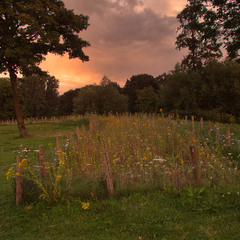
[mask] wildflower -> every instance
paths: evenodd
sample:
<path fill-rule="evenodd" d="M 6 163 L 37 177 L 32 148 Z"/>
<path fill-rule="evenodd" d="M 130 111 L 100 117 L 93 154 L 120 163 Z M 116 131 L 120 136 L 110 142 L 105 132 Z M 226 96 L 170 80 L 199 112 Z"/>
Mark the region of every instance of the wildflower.
<path fill-rule="evenodd" d="M 22 160 L 19 164 L 19 167 L 24 167 L 27 163 L 28 160 L 25 158 L 23 159 Z"/>
<path fill-rule="evenodd" d="M 13 175 L 13 170 L 12 172 L 13 168 L 13 167 L 10 167 L 8 170 L 7 174 L 6 172 L 6 178 L 8 181 L 10 177 L 11 178 Z"/>
<path fill-rule="evenodd" d="M 182 158 L 180 161 L 181 166 L 182 165 L 183 165 L 184 162 Z"/>
<path fill-rule="evenodd" d="M 59 163 L 59 165 L 65 165 L 65 161 L 64 160 L 60 160 Z"/>
<path fill-rule="evenodd" d="M 59 180 L 63 177 L 61 175 L 57 175 L 56 180 L 56 182 L 61 181 Z"/>
<path fill-rule="evenodd" d="M 197 141 L 197 140 L 193 138 L 192 141 L 194 143 L 198 142 Z"/>
<path fill-rule="evenodd" d="M 81 204 L 83 209 L 85 210 L 89 208 L 90 204 L 89 202 L 84 203 L 83 201 Z"/>

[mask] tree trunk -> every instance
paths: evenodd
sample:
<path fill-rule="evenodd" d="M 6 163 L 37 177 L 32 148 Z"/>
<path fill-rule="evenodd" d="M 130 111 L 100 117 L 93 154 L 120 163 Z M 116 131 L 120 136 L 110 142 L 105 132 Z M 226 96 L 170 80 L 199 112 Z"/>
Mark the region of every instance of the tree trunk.
<path fill-rule="evenodd" d="M 16 117 L 17 122 L 21 137 L 28 137 L 29 135 L 26 129 L 23 117 L 22 116 L 22 112 L 21 110 L 19 98 L 17 88 L 17 76 L 12 68 L 8 68 L 9 72 L 11 84 L 13 98 L 14 104 L 14 106 Z"/>

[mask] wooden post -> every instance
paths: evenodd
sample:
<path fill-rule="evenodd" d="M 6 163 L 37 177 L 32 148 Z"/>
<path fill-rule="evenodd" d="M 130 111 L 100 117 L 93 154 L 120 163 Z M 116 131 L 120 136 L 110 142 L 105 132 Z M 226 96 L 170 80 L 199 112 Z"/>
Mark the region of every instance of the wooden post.
<path fill-rule="evenodd" d="M 84 136 L 86 132 L 85 126 L 86 125 L 82 124 L 82 129 Z"/>
<path fill-rule="evenodd" d="M 60 136 L 57 136 L 56 139 L 56 145 L 57 151 L 58 161 L 60 161 L 60 157 L 62 155 L 58 152 L 61 150 L 60 140 Z"/>
<path fill-rule="evenodd" d="M 208 133 L 210 139 L 211 137 L 211 121 L 208 121 Z"/>
<path fill-rule="evenodd" d="M 189 117 L 185 116 L 185 125 L 187 125 L 188 118 Z"/>
<path fill-rule="evenodd" d="M 216 141 L 219 142 L 219 122 L 217 122 L 216 125 Z"/>
<path fill-rule="evenodd" d="M 45 163 L 44 146 L 42 145 L 40 145 L 39 148 L 39 161 L 41 168 L 41 174 L 42 178 L 45 178 L 46 174 Z"/>
<path fill-rule="evenodd" d="M 76 139 L 77 147 L 79 145 L 80 141 L 80 136 L 79 127 L 76 127 Z"/>
<path fill-rule="evenodd" d="M 195 185 L 198 186 L 201 184 L 201 179 L 199 169 L 198 163 L 198 159 L 196 150 L 195 146 L 190 146 L 190 150 L 193 166 L 193 172 L 195 180 Z"/>
<path fill-rule="evenodd" d="M 112 176 L 111 173 L 109 158 L 107 153 L 105 152 L 102 154 L 103 158 L 103 164 L 105 176 L 107 184 L 107 186 L 109 197 L 112 197 L 114 195 L 113 182 Z"/>
<path fill-rule="evenodd" d="M 231 136 L 230 129 L 230 125 L 228 125 L 226 126 L 227 138 L 227 143 L 229 148 L 231 148 Z"/>
<path fill-rule="evenodd" d="M 16 205 L 19 205 L 21 201 L 22 197 L 22 169 L 20 165 L 21 162 L 23 158 L 21 157 L 17 157 L 17 167 L 16 171 L 17 169 L 16 182 Z"/>
<path fill-rule="evenodd" d="M 195 133 L 194 120 L 194 116 L 191 117 L 192 121 L 192 133 L 194 134 Z"/>
<path fill-rule="evenodd" d="M 203 136 L 204 132 L 204 125 L 202 116 L 200 120 L 201 124 L 201 133 Z"/>

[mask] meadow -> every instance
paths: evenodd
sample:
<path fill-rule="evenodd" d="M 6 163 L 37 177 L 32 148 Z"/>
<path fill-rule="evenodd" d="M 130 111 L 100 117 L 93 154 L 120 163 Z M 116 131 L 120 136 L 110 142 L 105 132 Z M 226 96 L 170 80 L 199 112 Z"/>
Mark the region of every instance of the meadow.
<path fill-rule="evenodd" d="M 195 131 L 192 130 L 192 123 L 171 116 L 166 118 L 162 115 L 154 116 L 140 114 L 131 116 L 127 115 L 117 116 L 98 116 L 92 115 L 54 122 L 27 123 L 31 138 L 20 139 L 16 125 L 4 124 L 0 126 L 0 191 L 0 239 L 185 239 L 239 239 L 240 213 L 240 190 L 238 165 L 240 158 L 240 126 L 236 124 L 231 124 L 231 148 L 227 147 L 226 125 L 220 124 L 219 138 L 216 142 L 216 123 L 212 123 L 209 131 L 207 122 L 204 123 L 204 135 L 200 131 L 200 123 L 195 121 Z M 15 206 L 14 181 L 16 177 L 16 157 L 21 155 L 27 160 L 22 166 L 24 171 L 23 198 L 21 205 Z M 110 164 L 114 189 L 114 194 L 110 199 L 108 192 L 103 166 L 103 156 L 106 152 Z M 46 177 L 42 179 L 39 169 L 38 156 L 39 145 L 44 145 L 46 166 Z M 189 146 L 194 146 L 197 152 L 201 183 L 196 185 L 195 173 Z M 56 136 L 60 136 L 61 142 L 61 150 L 56 151 Z M 79 137 L 76 136 L 76 127 L 80 128 Z"/>

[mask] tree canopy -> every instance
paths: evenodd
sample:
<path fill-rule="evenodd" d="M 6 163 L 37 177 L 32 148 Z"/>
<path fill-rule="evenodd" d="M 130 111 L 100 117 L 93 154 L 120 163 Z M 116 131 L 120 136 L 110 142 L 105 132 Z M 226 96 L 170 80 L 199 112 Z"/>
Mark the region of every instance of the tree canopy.
<path fill-rule="evenodd" d="M 0 0 L 0 7 L 0 73 L 8 71 L 10 76 L 14 102 L 15 111 L 21 136 L 28 136 L 22 116 L 17 89 L 17 73 L 21 73 L 25 76 L 41 72 L 39 65 L 47 54 L 50 53 L 62 55 L 66 53 L 69 55 L 69 58 L 78 58 L 84 61 L 90 60 L 81 49 L 90 45 L 87 41 L 81 39 L 79 36 L 80 31 L 87 29 L 88 25 L 88 17 L 81 14 L 80 15 L 74 14 L 74 12 L 65 8 L 63 1 L 59 0 Z"/>

